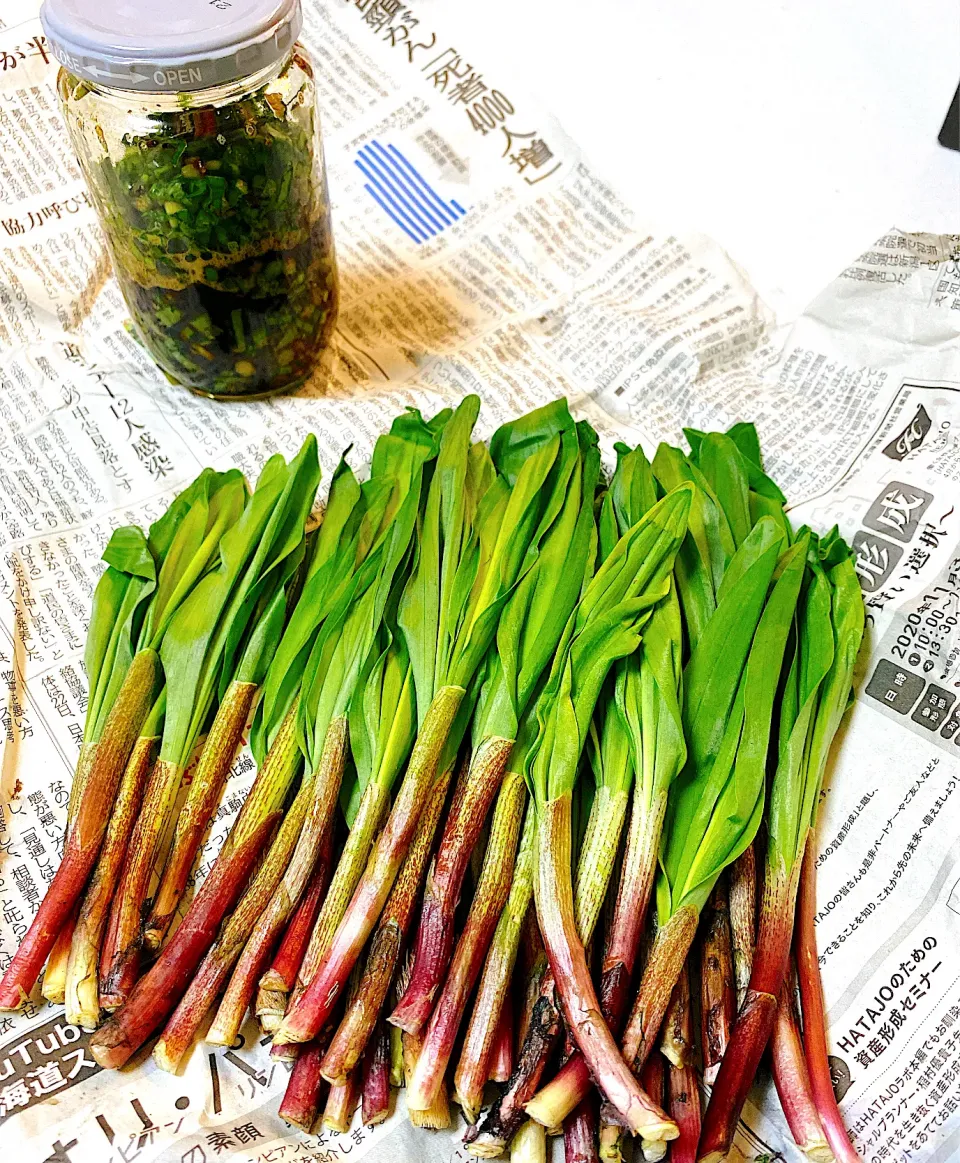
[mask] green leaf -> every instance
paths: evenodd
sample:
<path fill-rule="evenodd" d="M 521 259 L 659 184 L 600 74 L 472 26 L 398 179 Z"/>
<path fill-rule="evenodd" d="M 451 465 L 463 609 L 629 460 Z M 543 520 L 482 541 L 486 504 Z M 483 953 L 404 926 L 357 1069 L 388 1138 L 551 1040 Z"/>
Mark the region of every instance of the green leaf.
<path fill-rule="evenodd" d="M 192 499 L 187 509 L 182 511 L 182 493 L 173 504 L 182 515 L 175 527 L 164 518 L 156 524 L 162 525 L 162 536 L 156 535 L 156 526 L 152 527 L 148 538 L 158 566 L 158 582 L 146 614 L 140 645 L 158 649 L 169 625 L 181 604 L 197 583 L 217 560 L 221 537 L 238 521 L 247 497 L 247 489 L 242 474 L 235 469 L 222 474 L 206 469 L 186 492 Z"/>
<path fill-rule="evenodd" d="M 688 902 L 700 909 L 723 868 L 736 859 L 752 841 L 762 813 L 772 715 L 785 651 L 804 574 L 807 543 L 804 539 L 785 551 L 777 564 L 777 575 L 758 622 L 730 713 L 708 733 L 720 738 L 706 754 L 696 751 L 691 737 L 687 766 L 672 788 L 665 834 L 663 869 L 673 911 Z M 726 600 L 747 585 L 748 571 Z"/>
<path fill-rule="evenodd" d="M 360 680 L 356 685 L 349 711 L 349 736 L 358 779 L 347 784 L 342 800 L 346 821 L 351 828 L 363 793 L 369 782 L 374 779 L 387 793 L 391 789 L 408 756 L 413 743 L 416 721 L 416 703 L 412 676 L 406 651 L 401 638 L 383 630 L 381 640 L 387 643 L 379 653 L 371 651 Z"/>
<path fill-rule="evenodd" d="M 612 663 L 636 650 L 645 623 L 657 603 L 668 593 L 675 555 L 685 535 L 692 489 L 684 484 L 655 505 L 617 542 L 585 590 L 564 632 L 546 687 L 538 703 L 539 732 L 529 773 L 532 790 L 539 804 L 569 792 L 575 784 L 579 759 L 602 687 Z"/>
<path fill-rule="evenodd" d="M 366 509 L 360 484 L 345 461 L 341 460 L 332 478 L 323 520 L 316 536 L 316 543 L 299 600 L 289 619 L 264 681 L 263 694 L 251 734 L 251 749 L 260 764 L 297 693 L 317 629 L 342 597 L 357 565 L 360 525 Z"/>
<path fill-rule="evenodd" d="M 438 653 L 446 649 L 454 585 L 465 542 L 472 533 L 472 514 L 466 514 L 466 483 L 471 434 L 479 409 L 479 397 L 468 395 L 443 427 L 440 446 L 421 519 L 413 569 L 400 601 L 398 620 L 409 654 L 415 684 L 419 718 L 425 715 L 443 675 L 437 675 Z"/>
<path fill-rule="evenodd" d="M 156 579 L 156 565 L 142 530 L 131 525 L 114 531 L 102 556 L 108 564 L 95 589 L 84 654 L 89 691 L 84 734 L 88 743 L 99 739 L 104 723 L 132 660 L 137 638 L 136 627 L 137 614 L 153 592 Z"/>
<path fill-rule="evenodd" d="M 303 543 L 305 520 L 311 509 L 319 477 L 315 437 L 310 436 L 289 466 L 278 456 L 270 458 L 262 470 L 255 489 L 241 513 L 219 540 L 219 567 L 202 578 L 172 618 L 160 649 L 168 690 L 168 704 L 160 755 L 169 762 L 185 763 L 211 708 L 219 684 L 233 676 L 221 675 L 225 659 L 230 657 L 245 633 L 265 581 Z"/>
<path fill-rule="evenodd" d="M 560 450 L 543 488 L 546 499 L 539 526 L 530 541 L 532 564 L 521 577 L 500 614 L 496 641 L 498 664 L 491 682 L 491 691 L 477 717 L 476 738 L 493 735 L 512 738 L 542 676 L 551 660 L 588 575 L 594 541 L 593 498 L 601 466 L 595 433 L 567 428 L 560 435 Z"/>
<path fill-rule="evenodd" d="M 515 484 L 528 456 L 542 448 L 553 436 L 574 431 L 575 427 L 565 398 L 560 398 L 499 427 L 490 440 L 490 455 L 497 470 L 511 487 Z"/>

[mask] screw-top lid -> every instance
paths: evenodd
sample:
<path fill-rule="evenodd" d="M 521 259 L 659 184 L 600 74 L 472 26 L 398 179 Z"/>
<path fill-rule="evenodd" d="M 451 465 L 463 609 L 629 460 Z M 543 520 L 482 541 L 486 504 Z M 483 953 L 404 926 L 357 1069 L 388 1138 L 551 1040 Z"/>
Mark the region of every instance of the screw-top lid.
<path fill-rule="evenodd" d="M 227 83 L 258 72 L 286 57 L 302 28 L 301 0 L 44 0 L 40 15 L 50 48 L 58 60 L 77 76 L 104 86 L 136 91 L 171 92 L 194 91 Z"/>

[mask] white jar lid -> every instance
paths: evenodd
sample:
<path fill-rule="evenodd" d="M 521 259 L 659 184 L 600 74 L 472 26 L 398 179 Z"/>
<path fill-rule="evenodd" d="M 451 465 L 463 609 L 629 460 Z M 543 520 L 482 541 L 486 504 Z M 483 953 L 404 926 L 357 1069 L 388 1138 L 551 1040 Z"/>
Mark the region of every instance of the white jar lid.
<path fill-rule="evenodd" d="M 58 60 L 74 74 L 93 83 L 126 90 L 170 93 L 195 91 L 227 83 L 256 73 L 284 58 L 290 51 L 302 27 L 300 0 L 44 0 L 40 15 L 49 46 Z"/>

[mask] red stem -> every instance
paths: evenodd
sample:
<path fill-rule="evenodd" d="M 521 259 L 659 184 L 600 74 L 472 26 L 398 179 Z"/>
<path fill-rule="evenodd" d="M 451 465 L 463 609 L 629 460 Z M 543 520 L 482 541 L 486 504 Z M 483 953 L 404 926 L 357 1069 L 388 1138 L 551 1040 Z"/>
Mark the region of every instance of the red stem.
<path fill-rule="evenodd" d="M 834 1093 L 829 1065 L 826 1032 L 826 1018 L 815 931 L 816 909 L 815 835 L 811 829 L 808 837 L 801 875 L 795 937 L 795 949 L 803 1017 L 803 1041 L 812 1090 L 820 1118 L 837 1163 L 859 1163 L 860 1157 L 850 1141 Z"/>
<path fill-rule="evenodd" d="M 261 988 L 282 991 L 288 993 L 292 990 L 309 941 L 312 929 L 320 909 L 330 873 L 332 831 L 327 833 L 327 840 L 321 858 L 314 870 L 306 891 L 299 902 L 269 968 L 264 974 L 260 984 Z"/>
<path fill-rule="evenodd" d="M 330 1082 L 342 1082 L 358 1063 L 382 1010 L 399 961 L 401 950 L 414 909 L 446 797 L 451 774 L 448 770 L 438 778 L 417 826 L 417 831 L 377 925 L 356 991 L 349 1001 L 322 1063 L 323 1074 Z"/>
<path fill-rule="evenodd" d="M 464 876 L 494 797 L 500 785 L 513 740 L 492 737 L 481 742 L 474 755 L 463 788 L 463 794 L 455 797 L 424 894 L 410 981 L 400 1001 L 388 1019 L 390 1023 L 408 1032 L 419 1032 L 427 1021 L 450 961 L 454 936 L 454 917 Z"/>
<path fill-rule="evenodd" d="M 673 990 L 696 933 L 698 917 L 694 909 L 684 906 L 657 933 L 621 1043 L 622 1057 L 639 1073 L 654 1047 L 671 1000 Z M 566 1117 L 588 1092 L 592 1084 L 590 1071 L 582 1056 L 578 1054 L 565 1064 L 553 1079 L 526 1106 L 530 1116 L 549 1126 Z"/>
<path fill-rule="evenodd" d="M 374 1036 L 369 1042 L 364 1056 L 362 1088 L 362 1121 L 364 1125 L 375 1125 L 385 1121 L 389 1113 L 391 1092 L 389 1075 L 390 1067 L 390 1043 L 388 1030 L 384 1022 L 380 1022 Z"/>
<path fill-rule="evenodd" d="M 806 1157 L 817 1163 L 832 1163 L 834 1156 L 828 1143 L 816 1108 L 794 1008 L 794 984 L 789 975 L 778 1003 L 776 1018 L 770 1042 L 774 1079 L 781 1106 L 795 1142 Z"/>
<path fill-rule="evenodd" d="M 460 687 L 445 687 L 438 692 L 424 718 L 400 790 L 345 915 L 337 928 L 329 950 L 313 978 L 290 1008 L 275 1036 L 275 1042 L 305 1042 L 315 1037 L 331 1013 L 380 915 L 414 835 L 418 819 L 435 781 L 439 759 L 464 692 Z"/>
<path fill-rule="evenodd" d="M 720 1067 L 703 1123 L 698 1159 L 711 1163 L 724 1159 L 730 1149 L 743 1106 L 755 1077 L 758 1066 L 771 1034 L 788 964 L 793 928 L 795 902 L 800 868 L 796 866 L 793 875 L 788 875 L 782 864 L 778 867 L 768 862 L 765 875 L 760 927 L 750 984 L 729 1045 Z"/>
<path fill-rule="evenodd" d="M 266 819 L 247 841 L 233 848 L 227 859 L 217 861 L 198 892 L 182 922 L 152 967 L 137 983 L 126 1004 L 103 1025 L 90 1041 L 91 1053 L 102 1067 L 115 1069 L 124 1065 L 162 1023 L 175 1005 L 184 983 L 190 978 L 216 934 L 220 923 L 237 901 L 257 861 L 261 856 L 279 814 Z"/>
<path fill-rule="evenodd" d="M 160 660 L 154 651 L 144 650 L 135 656 L 108 717 L 77 806 L 75 818 L 68 832 L 63 858 L 29 927 L 0 982 L 0 1010 L 15 1010 L 27 1001 L 48 956 L 82 892 L 97 860 L 121 777 L 152 702 Z"/>
<path fill-rule="evenodd" d="M 320 1064 L 324 1051 L 323 1043 L 319 1040 L 302 1048 L 294 1064 L 279 1110 L 279 1116 L 309 1134 L 319 1115 L 324 1080 L 320 1072 Z"/>
<path fill-rule="evenodd" d="M 472 905 L 439 999 L 427 1025 L 414 1078 L 407 1081 L 407 1104 L 409 1109 L 429 1110 L 440 1089 L 468 999 L 482 967 L 490 941 L 509 891 L 525 796 L 525 781 L 520 773 L 509 773 L 504 783 L 494 815 L 488 848 Z"/>
<path fill-rule="evenodd" d="M 504 1000 L 497 1026 L 491 1057 L 489 1072 L 489 1080 L 503 1084 L 508 1081 L 513 1069 L 513 1007 L 509 994 Z"/>
<path fill-rule="evenodd" d="M 680 1131 L 679 1138 L 670 1145 L 670 1163 L 695 1163 L 701 1129 L 701 1111 L 699 1085 L 695 1068 L 691 1064 L 678 1068 L 670 1065 L 669 1072 L 669 1100 L 670 1112 Z"/>
<path fill-rule="evenodd" d="M 575 923 L 570 858 L 571 832 L 571 796 L 565 795 L 539 806 L 539 838 L 536 904 L 546 951 L 556 982 L 566 1020 L 597 1084 L 631 1132 L 652 1140 L 676 1138 L 677 1129 L 667 1115 L 643 1092 L 604 1021 Z"/>
<path fill-rule="evenodd" d="M 563 1124 L 564 1150 L 564 1163 L 598 1163 L 599 1158 L 597 1141 L 598 1125 L 598 1101 L 595 1092 L 586 1096 Z"/>

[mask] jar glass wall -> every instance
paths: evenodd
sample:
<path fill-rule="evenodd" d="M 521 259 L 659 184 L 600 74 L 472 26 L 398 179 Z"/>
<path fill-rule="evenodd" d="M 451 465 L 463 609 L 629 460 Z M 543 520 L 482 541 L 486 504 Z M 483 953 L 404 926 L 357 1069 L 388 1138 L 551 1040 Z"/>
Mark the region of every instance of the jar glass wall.
<path fill-rule="evenodd" d="M 294 388 L 308 377 L 333 330 L 337 308 L 337 275 L 319 125 L 315 112 L 312 68 L 298 44 L 286 59 L 254 76 L 221 87 L 182 94 L 137 93 L 101 87 L 61 69 L 57 86 L 72 140 L 104 229 L 120 287 L 138 332 L 154 360 L 175 381 L 201 394 L 218 398 L 259 398 Z"/>

